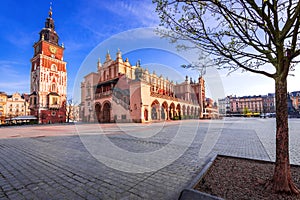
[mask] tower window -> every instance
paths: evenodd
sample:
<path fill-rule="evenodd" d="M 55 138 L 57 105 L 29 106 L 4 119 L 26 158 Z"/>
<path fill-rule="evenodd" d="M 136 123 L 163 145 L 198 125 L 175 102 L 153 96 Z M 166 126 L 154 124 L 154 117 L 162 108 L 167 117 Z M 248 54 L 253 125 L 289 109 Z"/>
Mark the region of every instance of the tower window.
<path fill-rule="evenodd" d="M 52 103 L 53 105 L 57 105 L 58 103 L 58 98 L 57 97 L 53 97 L 52 99 Z"/>
<path fill-rule="evenodd" d="M 54 64 L 51 65 L 51 70 L 53 71 L 57 71 L 57 66 Z"/>
<path fill-rule="evenodd" d="M 51 86 L 51 90 L 52 92 L 56 92 L 56 84 L 52 84 Z"/>

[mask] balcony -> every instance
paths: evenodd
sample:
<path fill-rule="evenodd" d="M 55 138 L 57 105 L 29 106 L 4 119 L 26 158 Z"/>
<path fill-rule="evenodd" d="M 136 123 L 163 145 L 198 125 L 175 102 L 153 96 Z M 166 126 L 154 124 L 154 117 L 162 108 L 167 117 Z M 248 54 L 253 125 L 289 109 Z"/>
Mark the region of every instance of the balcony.
<path fill-rule="evenodd" d="M 110 90 L 105 92 L 100 93 L 96 93 L 95 95 L 95 99 L 100 99 L 110 97 L 112 95 L 112 91 Z"/>

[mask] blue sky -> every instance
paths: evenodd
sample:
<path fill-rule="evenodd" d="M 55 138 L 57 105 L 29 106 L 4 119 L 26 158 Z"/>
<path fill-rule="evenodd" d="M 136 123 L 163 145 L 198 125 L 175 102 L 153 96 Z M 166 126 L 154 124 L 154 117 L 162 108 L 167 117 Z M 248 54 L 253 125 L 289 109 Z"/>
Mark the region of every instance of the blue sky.
<path fill-rule="evenodd" d="M 78 83 L 82 82 L 82 77 L 88 73 L 96 70 L 97 56 L 103 62 L 105 58 L 105 53 L 109 50 L 113 59 L 118 47 L 124 54 L 124 60 L 127 56 L 133 65 L 140 59 L 142 66 L 147 67 L 151 73 L 154 69 L 159 74 L 161 73 L 170 79 L 179 80 L 187 74 L 192 75 L 194 80 L 198 76 L 196 72 L 185 71 L 178 66 L 187 61 L 181 54 L 168 51 L 169 48 L 164 48 L 167 44 L 167 42 L 146 34 L 143 36 L 152 38 L 154 43 L 160 44 L 157 49 L 152 49 L 148 47 L 143 43 L 144 39 L 138 38 L 138 36 L 132 36 L 130 31 L 139 28 L 155 27 L 159 24 L 159 20 L 155 12 L 155 8 L 151 0 L 112 0 L 108 1 L 96 0 L 52 0 L 53 14 L 53 19 L 55 20 L 56 30 L 60 38 L 60 43 L 64 43 L 66 49 L 64 59 L 67 63 L 68 77 L 68 97 L 78 95 Z M 39 38 L 39 31 L 44 27 L 44 23 L 48 15 L 50 1 L 42 0 L 37 1 L 33 0 L 22 1 L 18 0 L 3 1 L 0 7 L 0 42 L 1 46 L 0 53 L 0 91 L 4 91 L 9 94 L 17 91 L 21 93 L 30 93 L 30 60 L 33 55 L 33 45 Z M 218 71 L 224 90 L 224 95 L 228 95 L 235 94 L 239 96 L 245 95 L 266 94 L 269 92 L 274 92 L 274 84 L 272 80 L 261 76 L 248 73 L 243 73 L 235 72 L 228 76 L 226 71 Z M 300 90 L 297 79 L 299 79 L 299 72 L 295 71 L 296 76 L 289 78 L 289 91 Z M 114 42 L 119 35 L 128 39 L 128 43 L 132 45 L 130 49 L 127 44 Z M 207 88 L 214 90 L 214 86 L 208 84 Z M 110 42 L 115 44 L 110 46 Z"/>

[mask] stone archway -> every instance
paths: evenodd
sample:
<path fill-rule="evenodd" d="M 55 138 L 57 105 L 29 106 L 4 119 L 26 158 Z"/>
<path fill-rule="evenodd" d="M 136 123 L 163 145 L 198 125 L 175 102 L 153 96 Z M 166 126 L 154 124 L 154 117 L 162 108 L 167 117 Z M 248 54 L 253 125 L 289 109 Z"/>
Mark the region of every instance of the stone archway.
<path fill-rule="evenodd" d="M 161 107 L 161 119 L 164 120 L 168 120 L 169 119 L 168 116 L 168 105 L 166 101 L 164 101 Z"/>
<path fill-rule="evenodd" d="M 102 119 L 102 122 L 107 123 L 111 122 L 111 104 L 108 102 L 107 102 L 103 104 L 102 117 L 103 121 Z"/>
<path fill-rule="evenodd" d="M 175 110 L 175 105 L 173 102 L 170 104 L 169 111 L 169 117 L 170 119 L 174 119 L 176 111 Z"/>
<path fill-rule="evenodd" d="M 186 114 L 189 119 L 190 117 L 190 106 L 187 106 L 187 114 Z"/>
<path fill-rule="evenodd" d="M 193 119 L 194 117 L 194 107 L 192 105 L 191 110 L 191 114 L 190 114 Z"/>
<path fill-rule="evenodd" d="M 186 106 L 184 104 L 182 107 L 182 115 L 185 116 L 186 116 Z"/>
<path fill-rule="evenodd" d="M 182 116 L 181 109 L 181 105 L 179 104 L 177 104 L 176 108 L 176 112 L 179 120 L 181 120 L 181 114 Z"/>
<path fill-rule="evenodd" d="M 159 120 L 159 102 L 156 100 L 152 102 L 151 107 L 151 119 L 154 120 Z"/>
<path fill-rule="evenodd" d="M 100 124 L 101 120 L 101 104 L 100 103 L 96 103 L 95 108 L 95 117 L 98 123 L 99 122 Z"/>

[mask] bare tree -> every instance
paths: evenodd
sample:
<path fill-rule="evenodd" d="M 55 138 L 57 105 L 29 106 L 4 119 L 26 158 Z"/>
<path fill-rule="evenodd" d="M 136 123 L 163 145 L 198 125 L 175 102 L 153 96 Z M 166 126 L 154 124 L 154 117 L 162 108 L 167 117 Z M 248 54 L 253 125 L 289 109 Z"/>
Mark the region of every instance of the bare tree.
<path fill-rule="evenodd" d="M 161 34 L 170 38 L 172 42 L 178 42 L 186 40 L 190 41 L 195 45 L 191 47 L 180 45 L 185 48 L 200 48 L 204 52 L 211 56 L 215 65 L 220 68 L 226 68 L 233 72 L 238 69 L 264 75 L 275 80 L 276 106 L 276 160 L 273 178 L 270 184 L 276 192 L 286 192 L 299 193 L 299 189 L 294 184 L 291 177 L 289 155 L 289 142 L 288 123 L 287 100 L 287 77 L 289 73 L 294 67 L 298 60 L 296 60 L 300 53 L 299 39 L 300 13 L 300 4 L 298 0 L 263 0 L 259 1 L 249 0 L 199 0 L 195 1 L 183 0 L 174 1 L 172 0 L 152 0 L 156 5 L 156 9 L 161 21 L 161 26 L 167 27 L 167 31 L 161 30 Z"/>
<path fill-rule="evenodd" d="M 66 111 L 66 113 L 67 123 L 71 122 L 69 121 L 72 120 L 74 121 L 76 117 L 77 113 L 78 114 L 76 110 L 77 104 L 78 103 L 74 102 L 73 98 L 71 98 L 67 100 Z"/>

